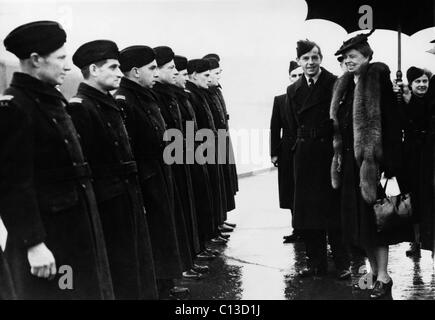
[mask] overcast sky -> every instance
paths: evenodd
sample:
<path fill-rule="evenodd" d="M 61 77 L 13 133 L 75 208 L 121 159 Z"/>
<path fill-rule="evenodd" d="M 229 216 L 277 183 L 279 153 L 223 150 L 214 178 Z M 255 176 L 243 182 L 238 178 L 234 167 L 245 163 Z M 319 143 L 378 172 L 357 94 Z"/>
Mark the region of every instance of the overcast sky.
<path fill-rule="evenodd" d="M 200 57 L 209 52 L 217 52 L 221 57 L 224 71 L 222 81 L 231 116 L 232 126 L 238 128 L 268 128 L 273 96 L 283 93 L 288 83 L 288 61 L 295 56 L 296 41 L 305 37 L 318 42 L 324 54 L 324 67 L 339 75 L 340 70 L 334 54 L 344 40 L 350 37 L 340 26 L 325 20 L 306 20 L 307 8 L 305 0 L 138 0 L 44 1 L 0 0 L 0 38 L 2 39 L 15 27 L 26 22 L 49 19 L 60 21 L 68 32 L 68 48 L 71 55 L 84 42 L 97 39 L 110 39 L 115 41 L 121 49 L 129 45 L 142 44 L 151 46 L 170 45 L 176 53 L 192 58 Z M 435 55 L 424 52 L 433 47 L 429 42 L 435 39 L 435 27 L 418 32 L 413 37 L 403 35 L 403 72 L 412 65 L 428 68 L 435 72 Z M 374 60 L 387 63 L 395 75 L 397 68 L 397 36 L 394 31 L 378 30 L 371 37 L 369 41 L 374 50 Z M 14 56 L 6 52 L 1 44 L 0 59 L 10 61 L 16 61 Z M 77 73 L 79 69 L 73 68 L 73 72 Z"/>

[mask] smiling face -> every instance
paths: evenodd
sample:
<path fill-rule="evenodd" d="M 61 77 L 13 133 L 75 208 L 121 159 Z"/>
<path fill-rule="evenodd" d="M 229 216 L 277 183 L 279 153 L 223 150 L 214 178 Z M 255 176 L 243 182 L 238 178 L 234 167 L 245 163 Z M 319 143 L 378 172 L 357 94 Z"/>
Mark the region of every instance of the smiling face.
<path fill-rule="evenodd" d="M 38 63 L 38 67 L 36 75 L 41 81 L 48 83 L 54 86 L 63 84 L 66 74 L 70 69 L 67 60 L 67 55 L 66 50 L 63 45 L 62 47 L 46 56 L 38 56 L 37 59 Z"/>
<path fill-rule="evenodd" d="M 318 46 L 314 46 L 310 51 L 304 54 L 299 58 L 297 60 L 298 63 L 307 77 L 312 77 L 316 76 L 319 72 L 320 70 L 320 66 L 322 62 L 322 57 L 320 53 Z"/>
<path fill-rule="evenodd" d="M 355 49 L 350 49 L 352 50 L 346 51 L 343 55 L 344 59 L 343 61 L 346 66 L 347 71 L 354 74 L 359 74 L 361 70 L 361 67 L 369 62 L 369 58 L 364 56 L 361 52 Z"/>
<path fill-rule="evenodd" d="M 419 97 L 423 97 L 427 92 L 429 87 L 429 79 L 427 75 L 425 74 L 420 77 L 414 80 L 411 84 L 411 89 L 413 94 Z"/>

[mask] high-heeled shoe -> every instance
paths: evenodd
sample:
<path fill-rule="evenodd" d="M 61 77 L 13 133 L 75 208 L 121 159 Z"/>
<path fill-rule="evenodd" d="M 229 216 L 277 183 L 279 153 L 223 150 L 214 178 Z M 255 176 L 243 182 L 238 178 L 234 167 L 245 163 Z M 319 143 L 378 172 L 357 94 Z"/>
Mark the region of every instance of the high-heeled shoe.
<path fill-rule="evenodd" d="M 387 296 L 391 296 L 393 281 L 391 278 L 390 281 L 387 283 L 377 280 L 373 289 L 370 295 L 370 299 L 379 299 L 383 298 Z"/>

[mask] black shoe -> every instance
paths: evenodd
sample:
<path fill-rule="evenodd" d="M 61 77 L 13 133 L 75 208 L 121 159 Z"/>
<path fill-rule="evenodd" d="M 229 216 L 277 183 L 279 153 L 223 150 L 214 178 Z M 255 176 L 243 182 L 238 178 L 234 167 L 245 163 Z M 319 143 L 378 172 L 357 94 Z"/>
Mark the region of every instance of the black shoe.
<path fill-rule="evenodd" d="M 185 271 L 182 274 L 182 278 L 185 280 L 198 280 L 203 279 L 203 276 L 199 273 L 194 270 L 193 271 L 193 267 L 191 270 Z"/>
<path fill-rule="evenodd" d="M 210 243 L 221 245 L 227 245 L 225 244 L 229 241 L 227 240 L 222 238 L 218 236 L 219 237 L 214 238 L 210 240 L 212 242 Z"/>
<path fill-rule="evenodd" d="M 409 257 L 421 257 L 421 250 L 420 243 L 414 242 L 413 241 L 410 245 L 410 249 L 406 251 L 406 256 Z"/>
<path fill-rule="evenodd" d="M 234 230 L 233 228 L 223 225 L 219 226 L 218 225 L 218 230 L 221 232 L 233 232 Z"/>
<path fill-rule="evenodd" d="M 337 279 L 340 280 L 347 280 L 351 278 L 351 273 L 350 269 L 344 269 L 337 272 Z"/>
<path fill-rule="evenodd" d="M 224 222 L 225 227 L 226 226 L 234 229 L 237 225 L 234 223 Z"/>
<path fill-rule="evenodd" d="M 231 237 L 230 236 L 229 234 L 220 233 L 219 236 L 227 240 Z"/>
<path fill-rule="evenodd" d="M 295 243 L 301 241 L 301 240 L 300 236 L 294 233 L 293 234 L 286 236 L 283 237 L 284 239 L 283 243 Z"/>
<path fill-rule="evenodd" d="M 393 282 L 391 278 L 388 283 L 384 283 L 380 281 L 376 281 L 373 289 L 370 295 L 370 299 L 380 299 L 391 296 Z"/>
<path fill-rule="evenodd" d="M 200 253 L 196 256 L 196 259 L 199 261 L 210 261 L 215 259 L 216 257 L 216 256 L 205 251 L 204 251 Z"/>
<path fill-rule="evenodd" d="M 198 273 L 203 274 L 208 273 L 209 271 L 209 267 L 207 266 L 205 266 L 194 264 L 195 265 L 191 268 Z"/>
<path fill-rule="evenodd" d="M 221 253 L 218 251 L 213 249 L 207 248 L 206 247 L 205 251 L 210 254 L 215 256 L 219 256 Z"/>
<path fill-rule="evenodd" d="M 176 300 L 185 299 L 190 295 L 190 291 L 188 288 L 182 287 L 178 287 L 176 286 L 171 289 L 170 288 L 170 293 L 169 297 Z"/>
<path fill-rule="evenodd" d="M 298 273 L 300 277 L 304 278 L 313 277 L 318 277 L 325 276 L 327 273 L 325 269 L 321 268 L 311 267 L 313 268 L 307 268 L 303 270 Z"/>

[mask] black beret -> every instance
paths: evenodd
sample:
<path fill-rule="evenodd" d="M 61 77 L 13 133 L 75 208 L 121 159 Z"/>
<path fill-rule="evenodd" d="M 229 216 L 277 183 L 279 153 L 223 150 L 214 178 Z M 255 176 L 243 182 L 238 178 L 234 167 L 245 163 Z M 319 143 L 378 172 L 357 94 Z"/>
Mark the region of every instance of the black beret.
<path fill-rule="evenodd" d="M 205 59 L 214 59 L 218 61 L 219 62 L 220 62 L 220 58 L 218 54 L 212 53 L 210 53 L 206 55 L 202 58 Z"/>
<path fill-rule="evenodd" d="M 188 61 L 187 70 L 188 70 L 188 74 L 191 74 L 195 72 L 200 73 L 210 70 L 210 64 L 208 60 L 206 59 L 193 59 Z"/>
<path fill-rule="evenodd" d="M 119 60 L 119 51 L 117 45 L 113 41 L 107 40 L 95 40 L 84 44 L 77 49 L 72 58 L 74 65 L 80 68 L 80 69 L 93 63 L 107 59 L 114 59 Z"/>
<path fill-rule="evenodd" d="M 205 60 L 207 60 L 209 62 L 210 70 L 212 70 L 220 67 L 219 62 L 219 61 L 213 58 L 205 58 Z"/>
<path fill-rule="evenodd" d="M 173 60 L 175 55 L 173 51 L 170 47 L 164 46 L 159 46 L 154 48 L 154 51 L 156 55 L 156 61 L 158 66 L 160 67 Z"/>
<path fill-rule="evenodd" d="M 134 45 L 136 46 L 131 46 L 124 49 L 120 52 L 119 56 L 120 68 L 122 72 L 130 71 L 134 67 L 140 68 L 154 61 L 155 59 L 155 54 L 153 49 L 147 46 L 139 45 Z"/>
<path fill-rule="evenodd" d="M 188 61 L 186 57 L 178 55 L 175 55 L 174 58 L 174 62 L 177 70 L 180 71 L 185 70 L 187 69 L 187 65 Z"/>
<path fill-rule="evenodd" d="M 290 61 L 289 68 L 289 73 L 290 73 L 294 70 L 299 67 L 298 63 L 294 61 Z"/>
<path fill-rule="evenodd" d="M 41 55 L 45 55 L 53 52 L 62 47 L 66 40 L 66 33 L 60 24 L 54 21 L 37 21 L 22 25 L 10 32 L 4 40 L 4 43 L 6 50 L 11 52 L 16 55 L 20 59 L 25 59 L 30 57 L 31 53 L 37 53 Z"/>
<path fill-rule="evenodd" d="M 416 79 L 424 75 L 425 73 L 426 72 L 422 69 L 412 66 L 407 71 L 406 75 L 408 83 L 409 84 L 410 84 Z"/>
<path fill-rule="evenodd" d="M 299 40 L 297 43 L 297 47 L 296 49 L 297 53 L 297 57 L 299 58 L 303 55 L 312 50 L 315 46 L 319 47 L 316 43 L 307 39 L 305 40 Z"/>
<path fill-rule="evenodd" d="M 336 56 L 341 55 L 348 50 L 356 48 L 362 45 L 368 44 L 367 40 L 370 35 L 376 30 L 372 29 L 369 34 L 359 34 L 343 42 L 342 46 L 339 49 L 335 54 Z"/>

